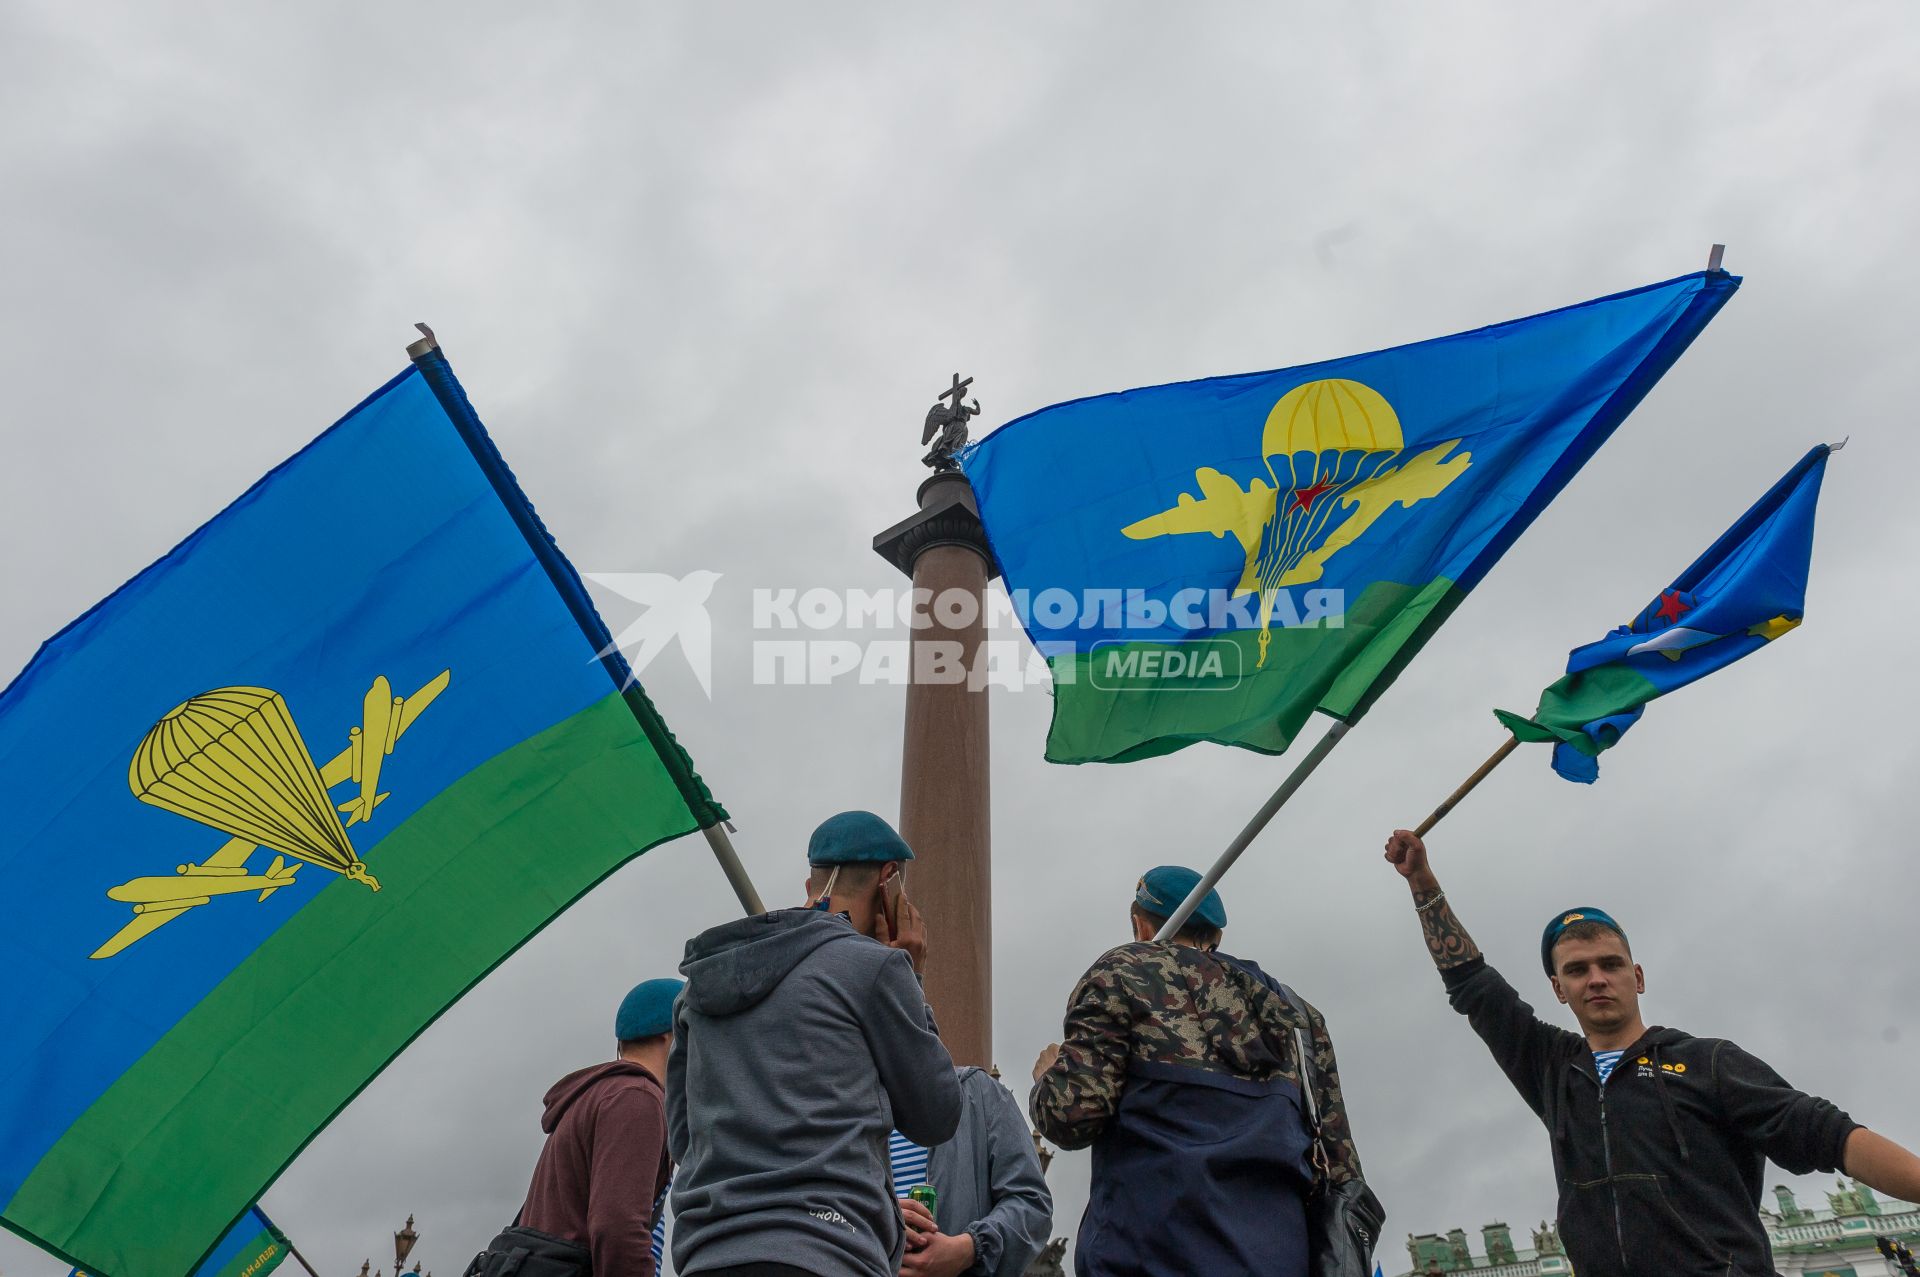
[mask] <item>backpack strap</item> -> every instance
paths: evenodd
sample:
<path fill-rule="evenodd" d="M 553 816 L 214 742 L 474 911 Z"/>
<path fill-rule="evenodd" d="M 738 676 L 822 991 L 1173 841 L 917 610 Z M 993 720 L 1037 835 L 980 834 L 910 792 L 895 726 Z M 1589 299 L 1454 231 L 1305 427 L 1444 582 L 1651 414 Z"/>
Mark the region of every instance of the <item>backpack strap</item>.
<path fill-rule="evenodd" d="M 1305 1029 L 1297 1024 L 1292 1031 L 1299 1071 L 1299 1083 L 1308 1122 L 1314 1168 L 1323 1179 L 1330 1173 L 1330 1161 L 1325 1146 L 1316 1091 L 1319 1080 Z M 1302 1025 L 1311 1026 L 1311 1016 L 1306 1004 L 1290 986 L 1270 978 L 1269 982 L 1295 1012 Z"/>
<path fill-rule="evenodd" d="M 1299 1085 L 1312 1148 L 1311 1159 L 1319 1179 L 1324 1181 L 1330 1178 L 1331 1161 L 1324 1142 L 1316 1088 L 1319 1081 L 1306 1031 L 1311 1025 L 1311 1013 L 1305 1001 L 1289 986 L 1244 960 L 1215 952 L 1209 956 L 1260 982 L 1283 999 L 1294 1012 L 1299 1023 L 1291 1031 L 1299 1073 Z"/>

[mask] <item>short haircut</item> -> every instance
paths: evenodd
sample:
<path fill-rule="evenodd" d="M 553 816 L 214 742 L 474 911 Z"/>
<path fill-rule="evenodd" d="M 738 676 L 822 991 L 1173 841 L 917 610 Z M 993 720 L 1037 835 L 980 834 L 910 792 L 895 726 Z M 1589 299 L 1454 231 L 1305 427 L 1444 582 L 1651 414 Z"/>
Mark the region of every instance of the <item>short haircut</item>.
<path fill-rule="evenodd" d="M 886 864 L 899 862 L 856 862 L 837 865 L 811 865 L 809 880 L 811 890 L 816 894 L 826 889 L 829 879 L 833 880 L 835 893 L 855 892 L 870 889 L 877 881 Z"/>
<path fill-rule="evenodd" d="M 1554 941 L 1552 952 L 1556 954 L 1561 944 L 1569 940 L 1594 941 L 1610 938 L 1618 940 L 1630 960 L 1632 956 L 1630 944 L 1622 932 L 1597 921 L 1586 920 L 1570 924 Z M 1554 974 L 1558 973 L 1559 965 L 1556 958 L 1554 962 Z"/>
<path fill-rule="evenodd" d="M 671 1038 L 671 1030 L 662 1033 L 634 1039 L 622 1039 L 617 1041 L 617 1053 L 623 1054 L 632 1049 L 649 1047 L 657 1044 L 663 1045 Z"/>
<path fill-rule="evenodd" d="M 1204 949 L 1216 947 L 1223 938 L 1223 931 L 1191 916 L 1188 921 L 1175 935 L 1176 939 L 1191 946 Z M 1150 912 L 1136 902 L 1129 908 L 1132 916 L 1151 922 L 1157 930 L 1164 925 L 1167 919 Z"/>

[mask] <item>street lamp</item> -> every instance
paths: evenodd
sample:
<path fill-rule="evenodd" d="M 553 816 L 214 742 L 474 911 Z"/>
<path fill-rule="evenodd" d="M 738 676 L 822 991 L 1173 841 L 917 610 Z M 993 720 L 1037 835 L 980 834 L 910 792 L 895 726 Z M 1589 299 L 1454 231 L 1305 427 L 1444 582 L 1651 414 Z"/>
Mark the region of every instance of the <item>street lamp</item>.
<path fill-rule="evenodd" d="M 1032 1133 L 1036 1154 L 1039 1161 L 1043 1176 L 1047 1173 L 1054 1156 L 1053 1151 L 1044 1145 L 1041 1133 L 1035 1129 Z"/>
<path fill-rule="evenodd" d="M 414 1227 L 414 1217 L 410 1214 L 403 1229 L 394 1233 L 395 1277 L 399 1277 L 408 1256 L 420 1237 Z"/>

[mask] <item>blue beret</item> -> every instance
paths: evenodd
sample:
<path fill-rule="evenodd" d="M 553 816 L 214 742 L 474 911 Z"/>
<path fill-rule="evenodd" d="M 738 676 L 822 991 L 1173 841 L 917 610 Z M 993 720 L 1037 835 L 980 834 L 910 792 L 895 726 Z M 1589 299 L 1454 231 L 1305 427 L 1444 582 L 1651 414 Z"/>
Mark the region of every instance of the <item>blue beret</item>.
<path fill-rule="evenodd" d="M 1169 918 L 1201 880 L 1202 875 L 1191 869 L 1179 866 L 1160 866 L 1148 871 L 1137 883 L 1135 901 L 1146 912 L 1162 919 Z M 1226 927 L 1226 914 L 1217 890 L 1209 890 L 1191 917 L 1217 929 Z"/>
<path fill-rule="evenodd" d="M 910 861 L 915 858 L 912 850 L 890 824 L 871 812 L 856 810 L 839 813 L 824 822 L 811 834 L 808 850 L 808 862 L 813 865 L 832 865 Z"/>
<path fill-rule="evenodd" d="M 1568 928 L 1582 922 L 1595 923 L 1611 930 L 1620 936 L 1623 943 L 1627 943 L 1626 933 L 1612 917 L 1603 911 L 1592 907 L 1579 907 L 1556 915 L 1547 925 L 1543 933 L 1541 945 L 1541 957 L 1543 968 L 1550 977 L 1555 973 L 1551 957 L 1552 949 Z"/>
<path fill-rule="evenodd" d="M 687 982 L 681 979 L 668 977 L 645 981 L 632 989 L 623 1000 L 616 1015 L 615 1036 L 618 1041 L 630 1041 L 656 1036 L 672 1030 L 674 1002 Z"/>

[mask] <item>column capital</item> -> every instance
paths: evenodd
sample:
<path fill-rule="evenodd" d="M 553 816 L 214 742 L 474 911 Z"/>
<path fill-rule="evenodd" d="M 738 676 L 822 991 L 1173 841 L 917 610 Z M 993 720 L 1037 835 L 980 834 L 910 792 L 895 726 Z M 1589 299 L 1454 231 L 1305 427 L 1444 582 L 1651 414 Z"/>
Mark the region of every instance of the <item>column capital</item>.
<path fill-rule="evenodd" d="M 981 522 L 971 485 L 962 473 L 941 471 L 930 476 L 920 485 L 917 496 L 921 508 L 912 516 L 874 536 L 873 549 L 911 579 L 916 561 L 924 551 L 938 545 L 956 545 L 975 550 L 986 565 L 988 581 L 1000 574 Z"/>

